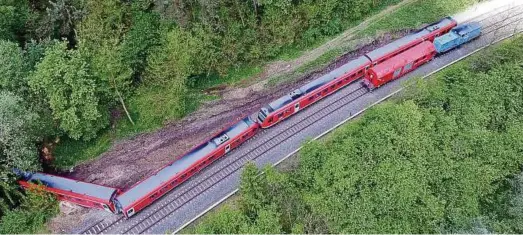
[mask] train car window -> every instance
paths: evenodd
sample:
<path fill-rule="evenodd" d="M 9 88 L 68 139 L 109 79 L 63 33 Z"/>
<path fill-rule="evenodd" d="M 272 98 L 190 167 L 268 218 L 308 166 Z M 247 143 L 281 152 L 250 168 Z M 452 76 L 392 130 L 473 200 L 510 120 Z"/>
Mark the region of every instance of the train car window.
<path fill-rule="evenodd" d="M 282 113 L 279 113 L 278 116 L 280 119 L 283 115 L 283 111 Z"/>
<path fill-rule="evenodd" d="M 340 86 L 342 83 L 342 81 L 338 81 L 337 85 Z"/>
<path fill-rule="evenodd" d="M 270 117 L 268 121 L 270 123 L 274 122 L 273 121 L 273 117 Z"/>
<path fill-rule="evenodd" d="M 328 91 L 328 89 L 324 89 L 323 92 L 323 93 L 327 93 Z"/>
<path fill-rule="evenodd" d="M 183 174 L 181 177 L 182 179 L 186 177 L 186 174 Z"/>
<path fill-rule="evenodd" d="M 374 61 L 373 66 L 376 66 L 378 63 L 379 62 L 375 62 Z"/>
<path fill-rule="evenodd" d="M 334 89 L 336 85 L 334 84 L 330 86 L 330 89 Z"/>
<path fill-rule="evenodd" d="M 172 180 L 170 184 L 172 184 L 170 185 L 174 187 L 174 186 L 176 183 L 175 179 L 173 182 Z"/>
<path fill-rule="evenodd" d="M 314 100 L 315 96 L 311 96 L 307 99 L 310 101 Z"/>
<path fill-rule="evenodd" d="M 135 211 L 134 212 L 134 208 L 132 208 L 127 211 L 127 215 L 129 216 L 133 215 Z"/>
<path fill-rule="evenodd" d="M 241 137 L 244 139 L 248 137 L 248 134 L 246 134 Z"/>

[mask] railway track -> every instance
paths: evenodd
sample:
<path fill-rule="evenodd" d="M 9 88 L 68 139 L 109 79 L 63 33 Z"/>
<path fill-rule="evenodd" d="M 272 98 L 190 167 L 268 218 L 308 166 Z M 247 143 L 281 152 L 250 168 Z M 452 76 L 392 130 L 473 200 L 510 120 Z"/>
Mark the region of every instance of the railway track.
<path fill-rule="evenodd" d="M 367 94 L 367 90 L 362 87 L 357 79 L 350 88 L 342 88 L 345 89 L 352 89 L 351 91 L 326 104 L 326 98 L 320 101 L 315 105 L 324 105 L 310 115 L 299 115 L 291 118 L 292 122 L 287 121 L 277 125 L 284 127 L 276 131 L 269 131 L 265 129 L 243 145 L 247 145 L 255 140 L 257 140 L 254 146 L 250 146 L 246 153 L 235 159 L 225 157 L 219 160 L 222 163 L 219 165 L 215 164 L 201 172 L 198 176 L 183 184 L 176 190 L 165 196 L 159 201 L 140 213 L 130 219 L 126 219 L 122 217 L 109 221 L 101 220 L 88 228 L 80 232 L 85 234 L 116 233 L 143 233 L 163 221 L 183 206 L 189 203 L 197 196 L 211 189 L 214 185 L 239 171 L 244 165 L 247 162 L 255 160 L 267 152 L 277 147 L 283 142 L 301 131 L 340 109 L 349 105 L 355 100 Z M 484 35 L 495 33 L 498 30 L 519 21 L 523 18 L 522 6 L 518 7 L 499 11 L 492 17 L 488 15 L 482 15 L 474 18 L 482 20 L 469 19 L 469 21 L 492 21 L 484 25 Z M 500 16 L 500 13 L 517 12 L 509 17 Z"/>

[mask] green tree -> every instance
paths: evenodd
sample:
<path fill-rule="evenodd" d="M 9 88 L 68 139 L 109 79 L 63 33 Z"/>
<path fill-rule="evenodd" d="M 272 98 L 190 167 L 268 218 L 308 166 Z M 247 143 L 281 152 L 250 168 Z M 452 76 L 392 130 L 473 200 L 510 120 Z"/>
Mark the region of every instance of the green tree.
<path fill-rule="evenodd" d="M 145 69 L 147 64 L 147 58 L 152 47 L 157 46 L 159 42 L 159 32 L 160 22 L 159 15 L 155 13 L 141 11 L 137 3 L 133 3 L 133 8 L 130 28 L 124 37 L 122 44 L 121 49 L 124 62 L 130 66 L 133 71 L 133 76 L 137 82 L 141 80 L 141 76 Z"/>
<path fill-rule="evenodd" d="M 27 0 L 0 0 L 0 40 L 7 40 L 16 41 L 22 39 L 23 35 L 25 31 L 25 24 L 29 14 L 29 9 Z"/>
<path fill-rule="evenodd" d="M 78 50 L 68 50 L 65 42 L 58 42 L 45 52 L 45 56 L 41 62 L 37 64 L 36 69 L 29 78 L 29 84 L 33 92 L 42 97 L 47 103 L 51 109 L 53 117 L 58 124 L 59 128 L 66 132 L 72 138 L 77 139 L 82 138 L 87 140 L 95 136 L 98 131 L 108 125 L 108 116 L 106 108 L 99 97 L 104 97 L 99 84 L 94 76 L 88 63 Z"/>
<path fill-rule="evenodd" d="M 18 193 L 15 184 L 15 177 L 12 170 L 14 168 L 25 170 L 36 170 L 40 169 L 38 159 L 38 155 L 35 140 L 36 140 L 33 126 L 37 116 L 25 107 L 23 100 L 19 97 L 9 92 L 4 91 L 0 91 L 0 179 L 2 179 L 0 183 L 0 215 L 5 214 L 7 210 L 17 204 Z"/>
<path fill-rule="evenodd" d="M 181 117 L 186 111 L 186 105 L 187 93 L 186 80 L 189 75 L 193 74 L 195 70 L 194 59 L 198 50 L 197 48 L 198 42 L 188 34 L 184 32 L 179 28 L 175 28 L 164 35 L 161 45 L 154 48 L 152 53 L 148 60 L 148 64 L 145 75 L 145 85 L 150 87 L 159 86 L 161 87 L 168 86 L 169 94 L 169 99 L 174 101 L 175 106 L 169 108 L 169 112 L 175 114 L 175 117 Z"/>
<path fill-rule="evenodd" d="M 68 38 L 72 44 L 74 44 L 75 36 L 75 30 L 76 26 L 85 15 L 82 5 L 81 0 L 49 0 L 42 4 L 34 3 L 35 9 L 29 23 L 32 24 L 31 30 L 32 38 L 42 40 L 47 38 L 56 39 L 60 39 L 64 37 Z"/>
<path fill-rule="evenodd" d="M 24 54 L 23 50 L 15 43 L 7 41 L 0 40 L 0 74 L 2 74 L 2 78 L 0 80 L 0 89 L 11 91 L 17 94 L 27 94 L 27 83 L 25 79 L 28 74 L 27 66 L 25 61 Z"/>
<path fill-rule="evenodd" d="M 27 234 L 34 233 L 40 233 L 45 232 L 44 224 L 53 216 L 57 214 L 59 210 L 58 205 L 54 196 L 37 188 L 28 191 L 27 196 L 23 198 L 22 202 L 19 208 L 7 212 L 0 220 L 0 233 L 5 234 L 18 234 L 23 233 Z"/>

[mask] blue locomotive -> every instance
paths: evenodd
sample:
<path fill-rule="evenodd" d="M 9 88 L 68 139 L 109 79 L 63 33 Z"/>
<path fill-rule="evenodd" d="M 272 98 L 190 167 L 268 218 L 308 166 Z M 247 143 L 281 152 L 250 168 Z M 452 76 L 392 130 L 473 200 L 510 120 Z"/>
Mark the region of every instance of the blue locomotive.
<path fill-rule="evenodd" d="M 434 45 L 438 53 L 443 53 L 453 49 L 474 39 L 480 36 L 482 28 L 478 22 L 473 22 L 461 25 L 454 28 L 448 33 L 439 37 L 434 40 Z"/>

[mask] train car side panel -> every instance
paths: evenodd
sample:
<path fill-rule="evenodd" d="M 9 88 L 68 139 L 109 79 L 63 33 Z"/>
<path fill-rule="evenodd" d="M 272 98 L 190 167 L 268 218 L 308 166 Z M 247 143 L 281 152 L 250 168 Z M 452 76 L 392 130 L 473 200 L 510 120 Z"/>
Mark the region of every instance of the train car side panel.
<path fill-rule="evenodd" d="M 436 55 L 436 51 L 433 44 L 427 41 L 398 55 L 383 63 L 368 70 L 364 79 L 364 83 L 370 90 L 381 86 L 392 80 L 396 79 L 417 68 L 421 65 L 431 60 Z"/>
<path fill-rule="evenodd" d="M 289 94 L 278 99 L 272 102 L 267 106 L 263 107 L 258 114 L 258 118 L 262 128 L 268 128 L 287 118 L 301 110 L 342 88 L 343 87 L 364 76 L 365 68 L 370 66 L 370 62 L 366 57 L 362 56 L 342 66 L 319 78 L 314 80 Z"/>

